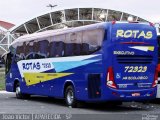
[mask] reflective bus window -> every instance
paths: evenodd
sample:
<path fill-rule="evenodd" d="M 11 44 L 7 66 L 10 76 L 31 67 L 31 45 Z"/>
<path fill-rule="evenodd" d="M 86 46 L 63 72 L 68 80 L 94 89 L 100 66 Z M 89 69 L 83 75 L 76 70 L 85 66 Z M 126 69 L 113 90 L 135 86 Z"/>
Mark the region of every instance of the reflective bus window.
<path fill-rule="evenodd" d="M 82 54 L 90 54 L 97 51 L 97 49 L 98 51 L 100 47 L 101 49 L 102 42 L 104 35 L 104 31 L 101 29 L 98 29 L 94 30 L 87 30 L 83 32 L 83 37 L 82 50 Z"/>
<path fill-rule="evenodd" d="M 81 45 L 82 39 L 82 32 L 76 32 L 74 33 L 70 33 L 66 34 L 65 48 L 64 52 L 64 56 L 72 56 L 81 55 L 81 47 L 82 43 Z"/>
<path fill-rule="evenodd" d="M 25 47 L 22 45 L 26 43 L 19 42 L 17 45 L 15 57 L 15 60 L 13 61 L 18 62 L 20 60 L 21 60 L 25 59 L 25 56 L 24 51 L 25 53 Z"/>
<path fill-rule="evenodd" d="M 35 47 L 36 45 L 35 49 L 36 53 L 35 57 L 36 59 L 39 58 L 44 58 L 48 57 L 49 45 L 49 40 L 48 40 L 45 38 L 41 40 L 39 40 L 36 42 L 35 43 Z M 49 39 L 49 38 L 48 37 L 48 39 Z"/>
<path fill-rule="evenodd" d="M 63 34 L 64 35 L 59 35 L 52 37 L 51 38 L 49 45 L 49 57 L 62 57 L 64 54 L 64 47 L 65 35 Z"/>
<path fill-rule="evenodd" d="M 38 59 L 39 57 L 38 53 L 40 48 L 39 49 L 39 45 L 38 40 L 35 40 L 34 43 L 34 47 L 35 55 L 35 59 Z"/>
<path fill-rule="evenodd" d="M 26 51 L 26 59 L 34 59 L 34 46 L 33 45 L 34 41 L 30 41 L 28 42 L 27 42 L 25 51 L 26 49 L 25 53 Z"/>
<path fill-rule="evenodd" d="M 74 42 L 75 42 L 74 48 L 73 52 L 74 50 L 74 55 L 81 55 L 82 43 L 82 39 L 83 33 L 81 32 L 76 32 L 76 37 Z"/>

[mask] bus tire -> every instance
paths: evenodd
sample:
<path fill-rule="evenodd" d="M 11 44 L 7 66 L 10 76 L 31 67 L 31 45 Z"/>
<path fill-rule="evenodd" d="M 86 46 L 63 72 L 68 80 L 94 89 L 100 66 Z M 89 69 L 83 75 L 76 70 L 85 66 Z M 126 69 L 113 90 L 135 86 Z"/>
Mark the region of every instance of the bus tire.
<path fill-rule="evenodd" d="M 66 105 L 70 107 L 75 108 L 77 107 L 77 102 L 75 98 L 75 93 L 74 89 L 72 85 L 68 86 L 65 90 L 65 97 Z"/>
<path fill-rule="evenodd" d="M 16 98 L 19 99 L 26 99 L 30 97 L 30 95 L 28 94 L 21 93 L 20 84 L 18 83 L 17 82 L 15 90 L 16 94 Z"/>
<path fill-rule="evenodd" d="M 117 106 L 121 106 L 123 103 L 124 102 L 118 101 L 113 103 L 115 104 L 113 105 Z"/>

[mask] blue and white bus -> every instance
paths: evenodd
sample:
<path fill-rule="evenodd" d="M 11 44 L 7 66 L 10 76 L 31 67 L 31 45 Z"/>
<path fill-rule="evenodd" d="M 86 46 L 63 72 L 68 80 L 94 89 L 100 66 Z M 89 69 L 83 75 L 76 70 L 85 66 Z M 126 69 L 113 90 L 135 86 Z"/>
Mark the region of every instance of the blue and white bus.
<path fill-rule="evenodd" d="M 23 36 L 17 39 L 11 44 L 9 52 L 6 57 L 6 90 L 10 92 L 16 92 L 17 98 L 23 98 L 28 97 L 31 95 L 41 95 L 59 98 L 64 98 L 68 106 L 76 107 L 77 101 L 95 102 L 116 101 L 124 102 L 122 101 L 143 101 L 152 99 L 156 97 L 157 81 L 158 78 L 156 69 L 158 60 L 157 45 L 157 40 L 156 29 L 151 24 L 147 23 L 114 22 L 107 22 L 72 28 L 57 30 L 52 30 Z"/>

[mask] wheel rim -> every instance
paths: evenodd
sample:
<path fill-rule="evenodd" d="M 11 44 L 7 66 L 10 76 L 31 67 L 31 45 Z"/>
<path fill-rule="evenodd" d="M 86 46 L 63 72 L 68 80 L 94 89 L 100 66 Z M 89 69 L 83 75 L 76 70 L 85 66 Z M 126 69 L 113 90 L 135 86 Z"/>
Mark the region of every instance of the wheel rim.
<path fill-rule="evenodd" d="M 21 91 L 19 86 L 17 86 L 16 89 L 16 94 L 19 95 Z"/>
<path fill-rule="evenodd" d="M 67 94 L 67 100 L 69 104 L 72 104 L 74 99 L 73 91 L 71 90 L 69 90 Z"/>

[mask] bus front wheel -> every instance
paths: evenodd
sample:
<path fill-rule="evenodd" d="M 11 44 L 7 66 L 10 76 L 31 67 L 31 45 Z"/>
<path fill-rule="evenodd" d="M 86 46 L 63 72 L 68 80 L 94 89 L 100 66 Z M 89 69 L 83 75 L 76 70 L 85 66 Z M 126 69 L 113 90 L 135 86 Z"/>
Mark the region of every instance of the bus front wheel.
<path fill-rule="evenodd" d="M 68 86 L 65 90 L 65 99 L 67 106 L 70 106 L 74 108 L 77 107 L 77 102 L 75 98 L 75 94 L 74 89 L 72 85 Z"/>
<path fill-rule="evenodd" d="M 25 94 L 21 93 L 20 84 L 18 83 L 17 82 L 15 90 L 16 94 L 16 96 L 18 99 L 22 99 L 29 98 L 31 96 L 29 94 Z"/>

